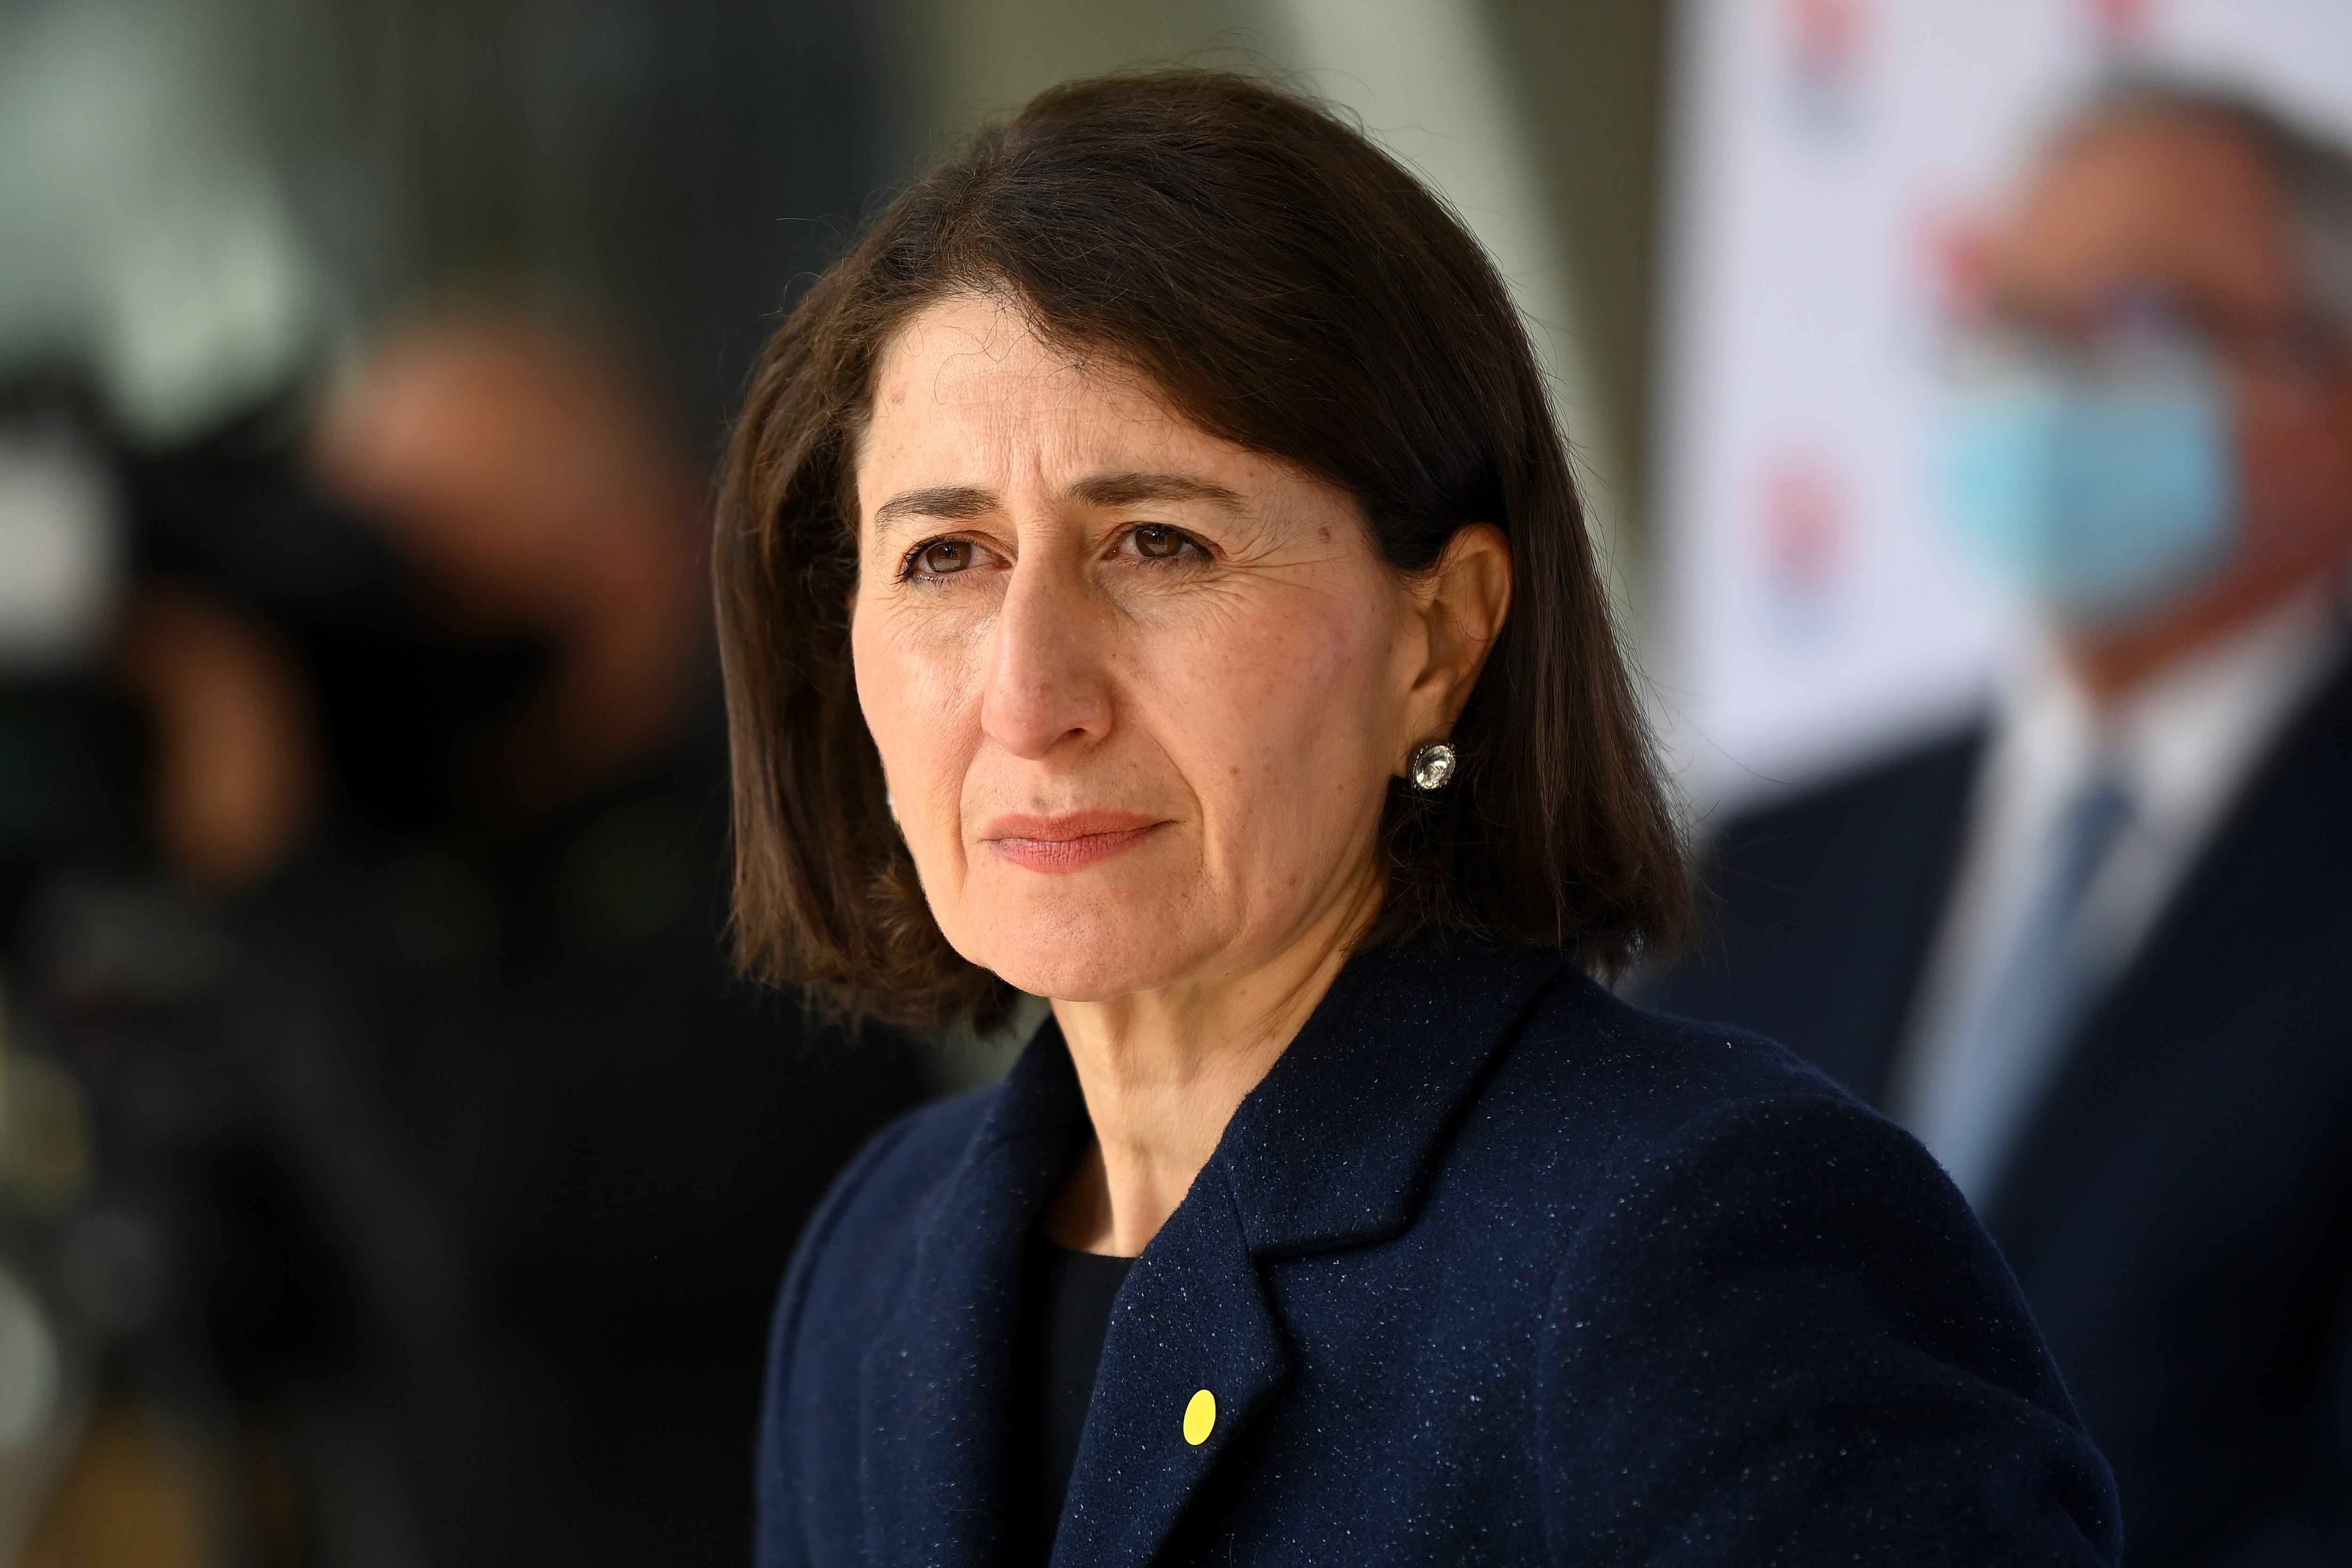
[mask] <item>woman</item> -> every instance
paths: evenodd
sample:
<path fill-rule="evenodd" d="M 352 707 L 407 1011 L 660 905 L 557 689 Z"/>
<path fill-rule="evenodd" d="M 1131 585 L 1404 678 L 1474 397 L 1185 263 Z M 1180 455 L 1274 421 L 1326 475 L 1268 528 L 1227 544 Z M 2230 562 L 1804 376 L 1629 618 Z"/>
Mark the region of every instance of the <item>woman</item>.
<path fill-rule="evenodd" d="M 1638 1014 L 1586 977 L 1674 937 L 1686 915 L 1682 870 L 1536 362 L 1497 275 L 1459 223 L 1399 167 L 1317 108 L 1237 78 L 1182 71 L 1066 85 L 910 189 L 810 292 L 768 351 L 731 454 L 717 557 L 737 771 L 739 932 L 748 963 L 861 1012 L 919 1025 L 1003 1019 L 1016 986 L 1054 1010 L 1003 1086 L 900 1121 L 848 1170 L 804 1237 L 780 1308 L 761 1465 L 763 1563 L 2113 1562 L 2118 1533 L 2110 1488 L 1997 1254 L 1921 1150 L 1769 1043 Z"/>

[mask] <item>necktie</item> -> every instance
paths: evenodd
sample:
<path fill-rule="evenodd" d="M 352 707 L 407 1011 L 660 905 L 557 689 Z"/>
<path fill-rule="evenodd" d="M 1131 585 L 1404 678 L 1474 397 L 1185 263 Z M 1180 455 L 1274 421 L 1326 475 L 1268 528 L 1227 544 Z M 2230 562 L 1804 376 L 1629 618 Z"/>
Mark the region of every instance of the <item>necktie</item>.
<path fill-rule="evenodd" d="M 2080 919 L 2084 900 L 2132 816 L 2129 798 L 2110 774 L 2102 769 L 2074 796 L 2056 821 L 2042 862 L 2042 881 L 2015 926 L 1990 993 L 1967 1005 L 1960 1029 L 1927 1060 L 1911 1096 L 1910 1124 L 1970 1200 L 1982 1210 L 2025 1117 L 2049 1080 L 2099 981 L 2098 958 Z"/>

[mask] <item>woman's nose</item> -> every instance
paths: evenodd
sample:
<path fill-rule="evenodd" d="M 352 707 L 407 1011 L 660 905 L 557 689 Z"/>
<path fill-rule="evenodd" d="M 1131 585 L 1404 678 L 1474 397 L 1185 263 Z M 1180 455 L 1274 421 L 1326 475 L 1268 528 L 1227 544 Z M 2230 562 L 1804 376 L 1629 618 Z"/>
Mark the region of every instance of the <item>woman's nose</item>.
<path fill-rule="evenodd" d="M 994 628 L 982 714 L 984 733 L 1021 758 L 1040 759 L 1058 747 L 1098 740 L 1108 731 L 1111 709 L 1100 607 L 1091 603 L 1081 584 L 1043 563 L 1024 563 L 1013 571 Z"/>

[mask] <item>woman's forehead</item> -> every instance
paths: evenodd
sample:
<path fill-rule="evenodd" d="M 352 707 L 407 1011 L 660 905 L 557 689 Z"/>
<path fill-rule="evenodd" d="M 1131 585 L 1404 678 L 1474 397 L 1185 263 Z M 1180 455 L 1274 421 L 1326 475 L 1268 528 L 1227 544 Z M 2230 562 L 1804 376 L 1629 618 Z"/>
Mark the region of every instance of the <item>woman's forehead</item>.
<path fill-rule="evenodd" d="M 1157 485 L 1163 497 L 1191 483 L 1201 496 L 1239 497 L 1286 473 L 1288 466 L 1211 435 L 1173 409 L 1142 376 L 1104 355 L 1085 356 L 1041 339 L 1016 306 L 968 295 L 940 302 L 911 321 L 886 350 L 877 377 L 874 405 L 859 441 L 856 469 L 860 497 L 872 508 L 908 488 L 1044 486 L 1054 490 L 1090 494 L 1140 475 L 1179 481 Z"/>
<path fill-rule="evenodd" d="M 1224 530 L 1234 542 L 1286 532 L 1286 522 L 1320 528 L 1337 514 L 1362 525 L 1362 508 L 1354 497 L 1286 457 L 1248 447 L 1208 432 L 1172 405 L 1148 377 L 1110 353 L 1088 353 L 1041 335 L 1019 300 L 968 294 L 945 298 L 917 315 L 890 341 L 878 365 L 874 405 L 860 435 L 852 475 L 857 514 L 879 542 L 922 521 L 967 521 L 1022 501 L 1059 510 L 1165 506 Z"/>
<path fill-rule="evenodd" d="M 1186 424 L 1146 377 L 1108 354 L 1079 350 L 1047 339 L 1036 330 L 1030 312 L 1017 302 L 999 296 L 960 294 L 937 301 L 910 319 L 888 342 L 878 360 L 869 422 L 954 419 L 1012 413 L 1030 416 L 1115 411 L 1119 417 L 1143 424 Z"/>

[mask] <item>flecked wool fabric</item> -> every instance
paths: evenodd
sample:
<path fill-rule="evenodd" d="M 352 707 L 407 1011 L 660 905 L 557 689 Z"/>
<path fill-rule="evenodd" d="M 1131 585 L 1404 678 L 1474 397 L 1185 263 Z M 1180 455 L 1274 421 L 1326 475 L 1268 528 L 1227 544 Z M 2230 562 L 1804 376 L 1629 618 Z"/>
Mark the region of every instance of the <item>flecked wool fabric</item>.
<path fill-rule="evenodd" d="M 1949 1183 L 1915 1142 L 1771 1043 L 1631 1009 L 1556 956 L 1421 943 L 1359 955 L 1229 1126 L 1215 1154 L 1120 1289 L 1053 1560 L 1055 1564 L 2113 1564 L 2121 1542 L 2110 1475 L 2081 1428 L 2006 1267 Z M 804 1237 L 780 1304 L 760 1463 L 761 1568 L 1010 1568 L 1026 1423 L 1017 1371 L 1023 1249 L 1087 1130 L 1068 1050 L 1049 1023 L 1002 1087 L 917 1113 L 881 1134 L 843 1178 Z M 1201 1388 L 1216 1399 L 1207 1440 L 1188 1443 L 1183 1414 Z"/>

